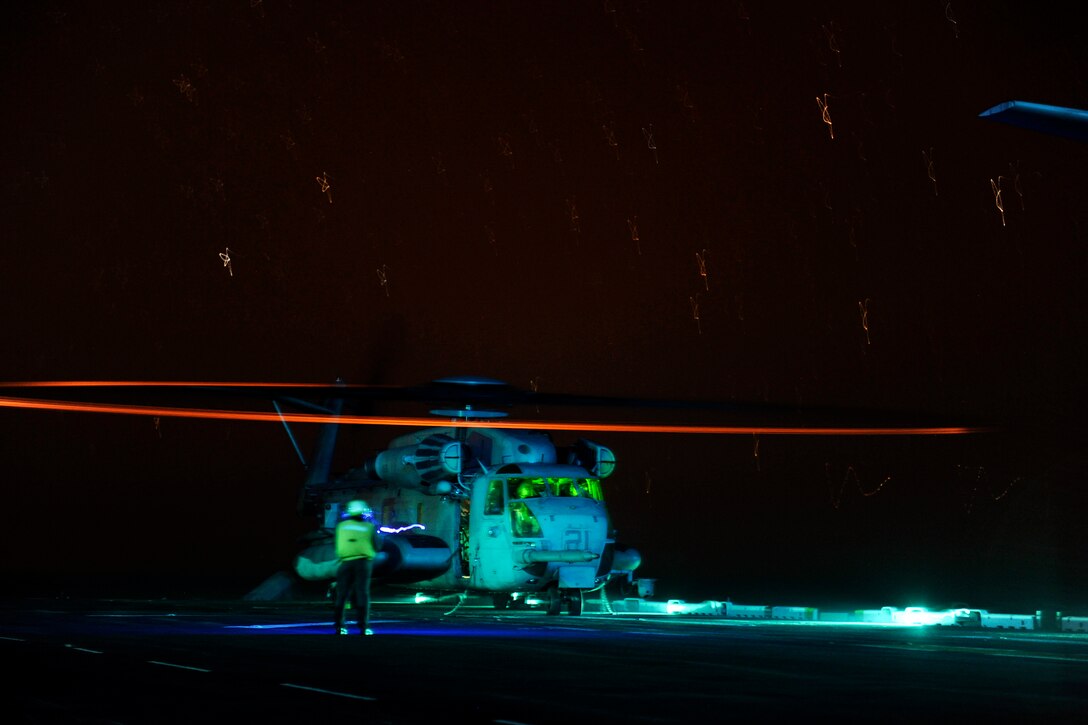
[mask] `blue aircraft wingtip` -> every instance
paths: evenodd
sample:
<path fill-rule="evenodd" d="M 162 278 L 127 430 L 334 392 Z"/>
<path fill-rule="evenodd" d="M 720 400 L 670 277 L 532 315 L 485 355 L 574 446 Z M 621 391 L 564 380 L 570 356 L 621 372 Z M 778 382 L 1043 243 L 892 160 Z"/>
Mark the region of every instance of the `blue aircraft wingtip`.
<path fill-rule="evenodd" d="M 1088 110 L 1013 100 L 996 105 L 983 111 L 978 116 L 1051 135 L 1061 136 L 1080 141 L 1088 141 Z"/>
<path fill-rule="evenodd" d="M 1007 101 L 989 108 L 983 111 L 979 115 L 979 117 L 984 117 L 997 115 L 1016 106 L 1017 101 Z"/>

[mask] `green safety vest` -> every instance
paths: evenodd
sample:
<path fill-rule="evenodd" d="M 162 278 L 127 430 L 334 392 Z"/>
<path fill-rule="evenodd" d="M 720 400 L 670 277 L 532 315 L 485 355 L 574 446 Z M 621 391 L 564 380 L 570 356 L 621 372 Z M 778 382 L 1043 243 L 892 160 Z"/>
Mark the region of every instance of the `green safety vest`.
<path fill-rule="evenodd" d="M 349 560 L 363 558 L 373 559 L 376 555 L 376 529 L 374 524 L 368 521 L 361 521 L 353 519 L 345 519 L 336 525 L 336 554 L 340 560 Z"/>

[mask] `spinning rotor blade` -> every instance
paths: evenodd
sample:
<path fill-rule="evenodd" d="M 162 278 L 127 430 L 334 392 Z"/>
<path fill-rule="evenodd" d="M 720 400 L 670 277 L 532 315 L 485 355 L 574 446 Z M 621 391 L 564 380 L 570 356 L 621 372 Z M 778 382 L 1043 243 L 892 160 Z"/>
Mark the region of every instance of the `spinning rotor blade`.
<path fill-rule="evenodd" d="M 955 435 L 993 431 L 992 427 L 954 426 L 915 417 L 822 407 L 805 407 L 727 402 L 633 398 L 544 393 L 522 390 L 491 378 L 444 378 L 423 385 L 407 386 L 278 383 L 101 381 L 17 382 L 0 384 L 0 407 L 175 417 L 308 423 L 337 422 L 347 425 L 434 426 L 516 428 L 547 430 L 713 434 L 824 435 Z M 512 408 L 516 406 L 600 408 L 635 410 L 665 410 L 712 415 L 707 424 L 663 422 L 621 422 L 513 421 L 499 420 L 483 411 L 476 416 L 473 411 L 481 408 Z M 406 402 L 458 406 L 457 421 L 423 417 L 336 414 L 322 402 L 336 399 L 358 404 L 365 402 Z M 194 399 L 215 400 L 255 399 L 285 403 L 317 412 L 301 413 L 258 411 L 233 408 L 190 406 Z M 722 424 L 722 420 L 743 419 L 744 423 Z M 431 411 L 441 415 L 451 411 Z"/>

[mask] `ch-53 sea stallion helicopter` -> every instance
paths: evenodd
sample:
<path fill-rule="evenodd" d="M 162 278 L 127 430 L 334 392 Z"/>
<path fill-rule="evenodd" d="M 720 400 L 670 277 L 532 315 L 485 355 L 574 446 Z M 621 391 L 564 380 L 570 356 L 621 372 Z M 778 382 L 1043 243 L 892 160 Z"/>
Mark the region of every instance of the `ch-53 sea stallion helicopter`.
<path fill-rule="evenodd" d="M 605 501 L 603 482 L 616 468 L 616 458 L 610 448 L 581 437 L 565 447 L 553 443 L 551 430 L 756 435 L 950 435 L 978 432 L 979 428 L 921 425 L 836 410 L 728 402 L 652 400 L 528 392 L 487 377 L 454 377 L 418 386 L 394 386 L 244 383 L 54 382 L 0 383 L 0 407 L 29 408 L 138 415 L 282 422 L 301 457 L 290 423 L 322 424 L 298 499 L 298 513 L 313 520 L 314 529 L 303 536 L 289 576 L 277 572 L 248 596 L 252 600 L 284 596 L 295 581 L 333 582 L 337 565 L 332 538 L 335 525 L 348 501 L 362 497 L 374 508 L 376 523 L 386 534 L 374 570 L 375 581 L 435 595 L 489 595 L 499 610 L 540 601 L 548 614 L 581 614 L 585 595 L 622 576 L 629 582 L 642 561 L 638 552 L 619 543 Z M 585 423 L 507 420 L 505 408 L 563 406 L 591 408 L 673 409 L 683 411 L 687 423 Z M 339 475 L 331 472 L 339 427 L 346 425 L 409 426 L 417 430 L 395 437 L 386 448 Z M 387 402 L 426 404 L 434 418 L 360 415 L 355 410 Z M 271 401 L 276 411 L 190 406 L 199 398 Z M 689 421 L 700 411 L 712 413 L 712 424 L 696 425 Z M 722 417 L 745 420 L 742 425 L 720 425 Z"/>
<path fill-rule="evenodd" d="M 387 535 L 375 566 L 375 581 L 439 595 L 454 593 L 489 594 L 496 609 L 523 606 L 533 594 L 551 616 L 566 610 L 573 616 L 581 613 L 585 593 L 602 587 L 615 577 L 630 577 L 641 561 L 636 550 L 617 545 L 601 482 L 614 471 L 617 462 L 611 449 L 583 438 L 566 447 L 557 446 L 545 431 L 495 427 L 507 414 L 502 411 L 476 408 L 472 402 L 462 402 L 461 408 L 431 410 L 434 415 L 451 421 L 395 437 L 386 448 L 341 475 L 331 475 L 330 466 L 338 422 L 325 422 L 300 498 L 300 513 L 316 517 L 318 525 L 293 563 L 294 574 L 306 581 L 333 580 L 337 565 L 332 537 L 335 525 L 349 499 L 366 499 L 374 509 L 376 522 Z M 463 377 L 435 381 L 436 389 L 444 387 L 463 401 L 510 390 L 502 383 L 491 379 Z M 338 415 L 340 400 L 333 400 L 327 412 Z"/>
<path fill-rule="evenodd" d="M 334 528 L 349 500 L 363 499 L 370 503 L 384 538 L 374 569 L 375 582 L 432 594 L 489 595 L 499 610 L 539 602 L 549 614 L 581 614 L 585 592 L 599 589 L 616 577 L 630 578 L 640 562 L 638 551 L 617 544 L 601 482 L 615 470 L 616 458 L 609 448 L 581 437 L 567 447 L 554 444 L 545 424 L 507 422 L 505 408 L 519 403 L 537 405 L 597 403 L 606 399 L 530 393 L 489 378 L 467 376 L 441 379 L 421 386 L 395 386 L 231 383 L 61 382 L 0 383 L 0 406 L 141 415 L 282 421 L 300 458 L 304 458 L 290 423 L 322 424 L 298 499 L 298 514 L 311 519 L 315 528 L 303 537 L 289 574 L 277 572 L 248 595 L 251 600 L 284 597 L 297 582 L 333 582 L 338 564 L 333 545 Z M 419 429 L 394 438 L 387 447 L 344 473 L 334 473 L 331 466 L 341 425 L 419 425 Z M 434 418 L 379 417 L 352 414 L 360 405 L 369 409 L 384 402 L 411 402 L 443 405 L 430 411 Z M 247 399 L 271 400 L 276 412 L 191 406 L 196 399 Z M 568 424 L 552 424 L 552 429 L 570 429 Z"/>

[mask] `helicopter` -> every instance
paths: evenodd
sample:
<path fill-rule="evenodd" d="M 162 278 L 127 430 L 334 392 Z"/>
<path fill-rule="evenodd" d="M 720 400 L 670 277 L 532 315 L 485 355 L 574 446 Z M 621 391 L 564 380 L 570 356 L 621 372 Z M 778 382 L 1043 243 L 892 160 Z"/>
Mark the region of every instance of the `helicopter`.
<path fill-rule="evenodd" d="M 839 409 L 728 402 L 658 400 L 528 392 L 491 378 L 466 376 L 439 379 L 420 386 L 392 386 L 253 383 L 44 382 L 0 383 L 0 406 L 133 415 L 282 422 L 301 459 L 302 454 L 290 423 L 321 424 L 297 499 L 297 512 L 310 520 L 310 530 L 301 536 L 288 573 L 278 571 L 245 597 L 251 600 L 287 597 L 297 582 L 328 583 L 331 589 L 338 565 L 334 543 L 335 526 L 350 501 L 363 498 L 371 507 L 384 538 L 372 572 L 376 583 L 432 595 L 489 595 L 496 610 L 542 605 L 548 615 L 581 615 L 586 595 L 616 580 L 631 582 L 642 561 L 639 551 L 620 543 L 606 503 L 604 481 L 616 471 L 617 459 L 611 448 L 583 437 L 563 446 L 551 438 L 550 430 L 745 435 L 956 435 L 979 432 L 985 428 L 926 424 Z M 507 410 L 519 405 L 596 407 L 681 410 L 686 424 L 506 420 Z M 354 466 L 334 474 L 334 455 L 341 425 L 373 425 L 414 427 Z M 358 406 L 385 402 L 429 404 L 431 417 L 358 415 Z M 276 412 L 191 406 L 201 396 L 271 400 Z M 712 413 L 711 425 L 692 424 L 699 411 Z M 722 414 L 745 424 L 722 425 Z M 281 404 L 312 411 L 286 413 Z"/>
<path fill-rule="evenodd" d="M 496 609 L 519 608 L 531 601 L 542 603 L 548 615 L 580 615 L 585 595 L 620 577 L 630 579 L 642 560 L 637 550 L 617 544 L 605 498 L 603 481 L 614 472 L 617 459 L 610 448 L 581 437 L 570 446 L 556 446 L 549 433 L 537 430 L 500 429 L 488 424 L 507 416 L 504 411 L 479 409 L 467 402 L 463 407 L 431 411 L 463 425 L 435 425 L 395 437 L 385 448 L 343 473 L 332 475 L 330 469 L 338 422 L 323 423 L 312 465 L 300 492 L 299 512 L 314 517 L 316 526 L 293 561 L 293 574 L 306 582 L 334 580 L 338 562 L 333 541 L 334 528 L 349 501 L 360 497 L 371 503 L 384 540 L 374 568 L 374 581 L 431 594 L 472 594 L 490 596 Z M 505 384 L 482 377 L 437 380 L 438 385 L 497 388 Z M 340 401 L 333 401 L 328 410 L 335 415 Z"/>
<path fill-rule="evenodd" d="M 388 586 L 414 589 L 418 595 L 489 595 L 496 609 L 520 608 L 539 602 L 549 615 L 581 615 L 585 596 L 621 579 L 632 585 L 642 557 L 637 550 L 618 542 L 605 500 L 604 481 L 616 470 L 616 456 L 609 447 L 582 437 L 565 446 L 556 445 L 542 423 L 503 427 L 508 413 L 494 408 L 519 404 L 682 408 L 690 415 L 696 408 L 743 413 L 750 420 L 757 412 L 753 407 L 730 404 L 625 399 L 526 392 L 490 377 L 463 376 L 439 379 L 416 389 L 362 390 L 370 401 L 382 399 L 454 402 L 460 407 L 432 409 L 430 414 L 446 420 L 394 438 L 386 447 L 343 473 L 333 474 L 330 467 L 344 401 L 333 396 L 322 410 L 332 417 L 324 423 L 298 502 L 300 515 L 313 517 L 314 529 L 303 537 L 303 545 L 293 562 L 291 574 L 306 582 L 332 581 L 337 569 L 333 532 L 349 501 L 359 498 L 368 501 L 386 538 L 375 562 L 374 580 Z M 785 420 L 790 411 L 763 404 L 758 413 Z M 686 432 L 741 432 L 731 427 L 683 427 Z M 606 432 L 640 427 L 616 425 L 595 426 Z M 652 593 L 650 582 L 641 582 L 638 591 Z"/>

